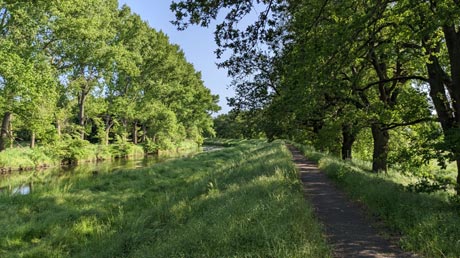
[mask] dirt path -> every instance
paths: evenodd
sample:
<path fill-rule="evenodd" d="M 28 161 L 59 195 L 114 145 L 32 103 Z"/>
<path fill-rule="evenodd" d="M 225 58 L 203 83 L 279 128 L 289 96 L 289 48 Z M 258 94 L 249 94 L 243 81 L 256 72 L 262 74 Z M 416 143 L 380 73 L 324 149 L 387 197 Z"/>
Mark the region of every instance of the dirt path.
<path fill-rule="evenodd" d="M 293 159 L 299 170 L 305 196 L 314 206 L 316 215 L 320 221 L 324 224 L 327 238 L 329 243 L 334 247 L 334 257 L 418 257 L 404 252 L 394 244 L 378 235 L 376 230 L 370 226 L 371 222 L 366 218 L 361 208 L 351 202 L 344 196 L 343 192 L 339 191 L 326 176 L 325 174 L 320 172 L 316 164 L 307 160 L 298 150 L 291 146 L 287 146 L 293 155 Z"/>

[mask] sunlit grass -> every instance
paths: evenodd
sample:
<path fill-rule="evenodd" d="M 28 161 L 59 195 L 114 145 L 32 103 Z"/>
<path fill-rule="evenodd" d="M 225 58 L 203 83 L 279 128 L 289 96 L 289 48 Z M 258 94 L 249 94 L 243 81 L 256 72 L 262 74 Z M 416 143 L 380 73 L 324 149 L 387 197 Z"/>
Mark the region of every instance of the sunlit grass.
<path fill-rule="evenodd" d="M 407 184 L 415 182 L 416 178 L 391 170 L 387 173 L 372 173 L 365 163 L 345 161 L 317 152 L 308 147 L 297 145 L 305 154 L 309 158 L 318 162 L 321 169 L 343 189 L 353 199 L 366 205 L 370 214 L 379 217 L 392 232 L 401 235 L 400 243 L 403 248 L 422 254 L 428 257 L 460 257 L 460 216 L 458 203 L 449 202 L 448 194 L 441 192 L 429 194 L 408 192 L 405 188 Z"/>
<path fill-rule="evenodd" d="M 48 156 L 43 148 L 38 148 L 32 149 L 28 147 L 17 148 L 7 149 L 1 152 L 0 153 L 0 168 L 9 169 L 11 168 L 16 169 L 20 168 L 24 169 L 28 169 L 38 167 L 44 165 L 54 165 L 59 164 L 59 161 L 53 158 Z"/>
<path fill-rule="evenodd" d="M 330 257 L 330 252 L 321 233 L 321 228 L 313 217 L 311 207 L 305 202 L 297 175 L 289 153 L 281 143 L 270 144 L 252 141 L 239 144 L 235 142 L 232 147 L 217 151 L 199 154 L 189 158 L 174 160 L 156 165 L 151 168 L 97 174 L 79 173 L 49 184 L 47 178 L 43 178 L 41 183 L 34 183 L 34 192 L 30 195 L 0 195 L 0 246 L 0 257 Z"/>
<path fill-rule="evenodd" d="M 68 163 L 69 161 L 74 164 L 80 164 L 93 163 L 103 161 L 108 161 L 120 158 L 139 158 L 145 155 L 142 145 L 135 145 L 131 143 L 115 143 L 110 145 L 90 144 L 89 143 L 75 148 L 67 148 L 64 142 L 62 146 L 39 146 L 33 149 L 26 147 L 19 147 L 7 149 L 0 153 L 0 172 L 8 173 L 19 170 L 31 170 L 36 168 L 49 167 L 56 167 L 61 165 L 61 163 Z M 199 148 L 198 144 L 190 140 L 185 140 L 179 143 L 170 150 L 161 151 L 160 156 L 167 156 L 182 155 L 186 152 L 196 152 Z"/>

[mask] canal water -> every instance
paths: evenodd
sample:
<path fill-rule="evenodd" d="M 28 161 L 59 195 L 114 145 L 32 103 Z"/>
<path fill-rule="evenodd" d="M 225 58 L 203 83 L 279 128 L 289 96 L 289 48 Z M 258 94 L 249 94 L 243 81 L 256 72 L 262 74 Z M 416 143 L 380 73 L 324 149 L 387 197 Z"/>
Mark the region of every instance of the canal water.
<path fill-rule="evenodd" d="M 14 172 L 12 174 L 0 176 L 0 194 L 21 195 L 27 195 L 33 192 L 34 185 L 41 184 L 52 184 L 60 180 L 71 177 L 77 177 L 80 175 L 87 175 L 98 176 L 99 174 L 110 173 L 117 171 L 127 171 L 135 169 L 146 168 L 153 166 L 158 163 L 168 160 L 177 159 L 192 156 L 202 152 L 206 152 L 218 150 L 222 148 L 217 146 L 203 146 L 203 147 L 194 151 L 176 154 L 157 156 L 149 156 L 131 159 L 122 159 L 92 163 L 84 163 L 77 166 L 52 168 L 28 171 Z"/>

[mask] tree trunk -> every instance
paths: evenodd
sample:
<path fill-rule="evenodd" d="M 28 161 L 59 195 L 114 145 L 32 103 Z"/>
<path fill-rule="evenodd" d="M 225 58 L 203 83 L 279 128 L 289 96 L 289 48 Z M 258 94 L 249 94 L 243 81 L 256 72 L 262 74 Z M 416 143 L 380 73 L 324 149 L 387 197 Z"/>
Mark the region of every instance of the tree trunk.
<path fill-rule="evenodd" d="M 124 142 L 127 142 L 128 138 L 129 131 L 128 126 L 128 120 L 127 118 L 123 118 L 122 120 L 121 118 L 121 121 L 123 129 L 122 138 Z"/>
<path fill-rule="evenodd" d="M 456 180 L 455 190 L 457 195 L 460 195 L 460 173 L 457 173 Z M 456 160 L 457 170 L 458 171 L 460 171 L 460 156 L 457 156 Z"/>
<path fill-rule="evenodd" d="M 106 146 L 109 145 L 109 134 L 111 129 L 114 124 L 114 122 L 111 117 L 110 115 L 106 115 L 105 120 L 105 132 L 104 143 Z"/>
<path fill-rule="evenodd" d="M 142 126 L 143 133 L 142 140 L 143 144 L 146 140 L 147 138 L 147 129 L 144 123 Z"/>
<path fill-rule="evenodd" d="M 451 146 L 452 151 L 457 163 L 457 183 L 455 188 L 457 195 L 460 195 L 460 145 L 457 140 L 460 134 L 460 64 L 460 28 L 457 32 L 455 25 L 451 25 L 449 26 L 444 26 L 443 30 L 445 37 L 445 42 L 448 51 L 450 64 L 450 71 L 451 79 L 450 83 L 445 84 L 450 94 L 453 99 L 452 104 L 454 110 L 453 113 L 453 124 L 449 130 L 449 131 L 443 130 L 446 137 L 446 140 L 448 140 L 448 134 L 455 140 L 449 142 L 454 146 Z"/>
<path fill-rule="evenodd" d="M 137 126 L 137 121 L 135 121 L 133 125 L 132 137 L 132 141 L 134 144 L 138 144 Z"/>
<path fill-rule="evenodd" d="M 438 116 L 438 121 L 440 122 L 444 132 L 448 131 L 453 125 L 453 112 L 449 105 L 448 100 L 444 86 L 444 73 L 437 57 L 431 54 L 430 59 L 430 63 L 426 64 L 428 72 L 430 88 L 430 96 L 432 100 Z"/>
<path fill-rule="evenodd" d="M 84 141 L 85 135 L 85 114 L 85 110 L 84 105 L 86 100 L 86 96 L 88 96 L 83 92 L 81 92 L 79 96 L 78 103 L 79 108 L 79 112 L 78 116 L 79 124 L 81 131 L 81 139 L 83 139 Z"/>
<path fill-rule="evenodd" d="M 454 24 L 450 26 L 444 26 L 443 30 L 445 37 L 445 42 L 447 47 L 450 64 L 451 83 L 447 85 L 450 94 L 453 99 L 452 103 L 455 111 L 455 120 L 457 124 L 456 128 L 460 127 L 460 119 L 458 116 L 460 113 L 460 28 L 457 32 Z"/>
<path fill-rule="evenodd" d="M 104 141 L 104 145 L 108 146 L 109 144 L 109 135 L 110 129 L 106 129 L 105 132 Z"/>
<path fill-rule="evenodd" d="M 56 120 L 56 130 L 59 138 L 61 138 L 62 133 L 61 132 L 61 125 L 59 120 Z"/>
<path fill-rule="evenodd" d="M 35 146 L 35 144 L 36 136 L 34 132 L 32 132 L 31 137 L 30 147 L 32 150 Z"/>
<path fill-rule="evenodd" d="M 10 139 L 10 148 L 13 148 L 14 146 L 14 142 L 13 127 L 11 120 L 12 120 L 12 117 L 10 117 L 9 128 L 8 134 Z"/>
<path fill-rule="evenodd" d="M 389 135 L 388 130 L 381 129 L 381 125 L 377 124 L 372 124 L 371 128 L 374 142 L 373 145 L 373 157 L 372 172 L 387 172 L 387 160 L 389 149 L 388 142 L 389 144 Z"/>
<path fill-rule="evenodd" d="M 437 46 L 431 47 L 428 43 L 430 38 L 424 39 L 423 44 L 429 56 L 429 62 L 426 63 L 428 73 L 430 89 L 430 96 L 432 100 L 438 116 L 438 120 L 441 124 L 445 138 L 445 142 L 449 144 L 449 148 L 457 163 L 457 183 L 456 187 L 457 195 L 460 195 L 460 146 L 458 146 L 456 139 L 460 129 L 460 70 L 460 33 L 457 33 L 454 26 L 444 26 L 443 30 L 445 37 L 445 43 L 448 50 L 451 74 L 449 75 L 442 67 L 437 56 L 440 51 L 440 41 Z"/>
<path fill-rule="evenodd" d="M 355 143 L 356 136 L 353 132 L 352 129 L 352 125 L 350 124 L 346 124 L 342 125 L 342 137 L 343 135 L 342 142 L 342 149 L 341 151 L 343 160 L 351 160 L 352 158 L 352 148 L 354 141 Z"/>
<path fill-rule="evenodd" d="M 1 131 L 0 136 L 0 151 L 2 151 L 6 149 L 6 145 L 8 141 L 9 137 L 9 127 L 12 114 L 13 113 L 7 112 L 5 112 L 4 115 L 2 123 Z"/>

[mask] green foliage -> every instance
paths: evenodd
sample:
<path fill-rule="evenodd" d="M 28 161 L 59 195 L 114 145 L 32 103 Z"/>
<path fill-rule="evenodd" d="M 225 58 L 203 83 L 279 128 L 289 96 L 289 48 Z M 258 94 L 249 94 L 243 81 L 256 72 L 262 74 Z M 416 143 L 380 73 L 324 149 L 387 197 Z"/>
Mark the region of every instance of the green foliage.
<path fill-rule="evenodd" d="M 59 141 L 59 145 L 54 146 L 56 152 L 55 153 L 59 158 L 65 162 L 72 163 L 76 163 L 80 160 L 94 160 L 95 158 L 94 152 L 91 150 L 90 146 L 91 146 L 89 142 L 78 137 L 72 137 L 66 136 Z"/>
<path fill-rule="evenodd" d="M 389 167 L 398 167 L 403 173 L 425 173 L 425 166 L 434 158 L 438 159 L 443 167 L 450 161 L 460 162 L 460 151 L 458 111 L 454 109 L 460 87 L 460 72 L 458 44 L 460 37 L 458 24 L 460 9 L 457 1 L 348 1 L 344 2 L 304 1 L 257 1 L 258 8 L 253 8 L 254 1 L 176 1 L 170 5 L 176 16 L 175 25 L 181 30 L 191 25 L 208 26 L 213 20 L 217 20 L 216 32 L 217 56 L 229 57 L 219 65 L 226 68 L 235 80 L 232 84 L 238 95 L 228 101 L 236 110 L 261 111 L 263 118 L 256 121 L 256 128 L 262 128 L 268 139 L 284 138 L 312 144 L 318 149 L 338 154 L 340 148 L 345 154 L 356 137 L 356 157 L 373 161 L 375 171 L 385 170 Z M 216 122 L 219 137 L 247 137 L 236 119 L 218 117 Z M 432 128 L 435 120 L 441 123 L 438 130 L 416 128 L 415 124 L 426 123 Z M 243 23 L 244 17 L 252 15 L 258 19 L 252 24 Z M 227 13 L 220 19 L 218 12 Z"/>
<path fill-rule="evenodd" d="M 406 190 L 410 192 L 425 193 L 432 193 L 440 191 L 446 191 L 452 189 L 455 184 L 455 182 L 452 178 L 448 177 L 444 177 L 433 175 L 429 176 L 422 176 L 422 178 L 417 182 L 406 186 Z"/>
<path fill-rule="evenodd" d="M 244 138 L 249 139 L 255 139 L 266 138 L 260 125 L 262 117 L 260 111 L 254 111 L 248 112 L 231 110 L 228 114 L 222 114 L 218 116 L 214 119 L 214 125 L 216 133 L 216 137 L 220 138 L 235 139 L 240 139 Z"/>
<path fill-rule="evenodd" d="M 161 163 L 149 168 L 100 174 L 95 176 L 91 173 L 77 173 L 70 177 L 64 176 L 47 184 L 48 177 L 42 174 L 38 176 L 42 183 L 35 182 L 33 194 L 9 196 L 0 194 L 0 207 L 3 211 L 0 216 L 0 250 L 2 257 L 30 256 L 89 257 L 234 257 L 262 256 L 267 257 L 331 257 L 330 249 L 326 245 L 320 226 L 314 217 L 312 208 L 305 202 L 293 163 L 287 149 L 280 143 L 267 144 L 257 141 L 234 142 L 234 146 L 223 150 L 199 154 L 194 157 Z"/>
<path fill-rule="evenodd" d="M 124 138 L 119 136 L 118 135 L 114 144 L 112 144 L 111 149 L 112 156 L 116 158 L 126 158 L 132 156 L 136 156 L 143 155 L 144 153 L 141 146 L 137 146 L 129 142 Z"/>
<path fill-rule="evenodd" d="M 50 166 L 59 165 L 59 160 L 52 157 L 48 155 L 48 150 L 42 147 L 40 148 L 31 149 L 27 147 L 22 148 L 18 148 L 8 149 L 0 153 L 0 168 L 11 169 L 9 168 L 16 169 L 22 168 L 25 169 L 30 169 L 38 167 L 45 165 Z"/>
<path fill-rule="evenodd" d="M 317 149 L 329 152 L 334 155 L 336 156 L 340 156 L 340 152 L 341 126 L 340 124 L 329 124 L 331 125 L 326 125 L 322 128 L 320 129 L 315 138 L 315 140 L 313 144 L 315 147 Z"/>
<path fill-rule="evenodd" d="M 204 133 L 213 134 L 211 113 L 220 110 L 217 105 L 218 97 L 213 95 L 204 85 L 200 74 L 187 60 L 179 47 L 170 43 L 167 35 L 152 28 L 126 6 L 119 9 L 117 0 L 72 0 L 64 3 L 40 1 L 36 3 L 2 1 L 0 16 L 0 111 L 1 117 L 11 114 L 12 119 L 4 124 L 0 141 L 1 151 L 18 137 L 22 137 L 21 141 L 29 141 L 56 151 L 54 155 L 68 160 L 87 159 L 102 159 L 109 156 L 108 150 L 84 150 L 87 146 L 82 142 L 78 142 L 75 137 L 104 145 L 115 143 L 116 156 L 124 156 L 133 151 L 125 142 L 129 140 L 136 143 L 149 137 L 161 149 L 167 149 L 187 138 L 202 143 Z M 120 143 L 117 137 L 122 137 L 124 142 Z"/>
<path fill-rule="evenodd" d="M 159 149 L 160 149 L 158 145 L 153 141 L 149 139 L 148 139 L 142 144 L 145 153 L 150 154 L 154 154 L 158 153 Z"/>

